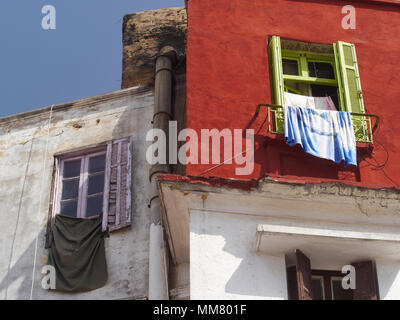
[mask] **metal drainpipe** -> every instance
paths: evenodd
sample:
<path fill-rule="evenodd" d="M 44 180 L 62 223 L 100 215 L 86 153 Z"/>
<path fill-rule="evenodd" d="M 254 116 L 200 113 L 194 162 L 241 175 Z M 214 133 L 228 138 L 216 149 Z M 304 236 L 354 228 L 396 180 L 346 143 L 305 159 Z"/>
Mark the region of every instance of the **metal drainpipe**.
<path fill-rule="evenodd" d="M 149 204 L 151 219 L 149 246 L 149 287 L 148 300 L 169 300 L 167 261 L 166 258 L 165 243 L 163 234 L 164 230 L 162 226 L 161 211 L 161 203 L 157 187 L 157 173 L 170 173 L 171 171 L 169 164 L 156 164 L 150 169 L 149 178 L 151 184 L 152 196 Z M 172 68 L 176 61 L 176 51 L 171 47 L 164 47 L 160 52 L 156 60 L 155 79 L 155 99 L 153 119 L 153 128 L 163 130 L 166 134 L 168 140 L 168 135 L 169 121 L 172 120 L 172 80 L 173 72 Z M 167 160 L 168 158 L 168 142 L 167 143 Z"/>

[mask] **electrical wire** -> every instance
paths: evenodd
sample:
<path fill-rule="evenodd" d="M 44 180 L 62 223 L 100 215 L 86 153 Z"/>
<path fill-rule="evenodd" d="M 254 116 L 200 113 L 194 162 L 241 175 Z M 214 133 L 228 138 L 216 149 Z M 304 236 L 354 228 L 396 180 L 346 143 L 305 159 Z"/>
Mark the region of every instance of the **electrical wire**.
<path fill-rule="evenodd" d="M 369 164 L 367 166 L 363 166 L 365 167 L 369 166 L 373 167 L 373 170 L 379 170 L 383 173 L 386 178 L 394 184 L 396 188 L 400 189 L 400 184 L 395 180 L 389 176 L 385 170 L 385 168 L 388 163 L 390 159 L 390 154 L 384 144 L 379 141 L 375 138 L 374 142 L 378 144 L 382 147 L 386 154 L 386 158 L 384 162 L 380 164 L 376 158 L 375 158 L 372 154 L 371 159 L 373 159 L 376 164 L 372 163 L 366 159 L 362 159 Z"/>
<path fill-rule="evenodd" d="M 374 164 L 369 161 L 365 159 L 362 159 L 366 162 L 376 170 L 383 170 L 384 168 L 387 164 L 389 160 L 389 153 L 384 145 L 377 140 L 375 138 L 375 142 L 382 146 L 384 150 L 386 153 L 386 158 L 384 162 L 385 163 L 379 164 L 378 162 L 374 156 L 371 156 L 371 158 L 377 163 L 375 164 Z"/>
<path fill-rule="evenodd" d="M 206 170 L 200 173 L 200 176 L 204 175 L 204 174 L 209 172 L 233 160 L 239 156 L 245 153 L 250 150 L 251 150 L 252 147 L 251 147 L 249 148 L 248 148 L 244 151 L 233 156 L 232 158 L 228 159 L 221 163 Z M 262 129 L 268 118 L 268 114 L 267 114 L 264 120 L 255 134 L 258 134 Z"/>
<path fill-rule="evenodd" d="M 40 195 L 38 212 L 38 216 L 40 216 L 42 206 L 43 190 L 45 176 L 46 170 L 46 164 L 48 149 L 49 140 L 52 115 L 54 105 L 52 105 L 49 114 L 48 129 L 46 141 L 45 150 L 43 160 L 42 176 L 41 183 L 41 190 Z M 35 279 L 35 273 L 37 257 L 38 245 L 38 240 L 40 232 L 40 229 L 36 235 L 35 244 L 34 259 L 33 264 L 32 275 L 32 279 L 30 295 L 30 300 L 32 300 L 33 296 L 34 283 Z"/>
<path fill-rule="evenodd" d="M 11 243 L 11 247 L 9 260 L 7 272 L 7 275 L 9 275 L 11 270 L 11 266 L 13 258 L 14 252 L 14 248 L 16 237 L 17 232 L 19 224 L 20 216 L 22 205 L 22 201 L 24 193 L 25 193 L 26 181 L 27 176 L 30 164 L 32 153 L 33 144 L 34 138 L 32 138 L 31 141 L 30 149 L 28 155 L 28 159 L 26 164 L 24 177 L 20 196 L 16 221 L 15 227 L 12 240 Z M 7 300 L 8 290 L 8 284 L 5 291 L 5 300 Z"/>

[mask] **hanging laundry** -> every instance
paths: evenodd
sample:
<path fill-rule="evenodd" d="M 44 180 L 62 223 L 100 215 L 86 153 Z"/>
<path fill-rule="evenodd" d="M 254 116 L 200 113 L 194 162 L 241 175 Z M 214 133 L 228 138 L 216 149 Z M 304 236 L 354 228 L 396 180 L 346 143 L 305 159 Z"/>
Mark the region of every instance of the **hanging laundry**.
<path fill-rule="evenodd" d="M 70 292 L 81 292 L 93 290 L 104 286 L 108 277 L 105 252 L 104 235 L 102 231 L 102 216 L 90 219 L 74 218 L 67 216 L 57 215 L 54 224 L 52 245 L 49 251 L 49 264 L 55 268 L 56 274 L 56 290 Z"/>
<path fill-rule="evenodd" d="M 284 97 L 285 101 L 284 105 L 288 106 L 301 107 L 310 108 L 320 110 L 325 110 L 338 111 L 331 97 L 330 96 L 324 97 L 313 97 L 295 94 L 290 93 L 288 92 L 284 92 Z"/>
<path fill-rule="evenodd" d="M 301 107 L 284 106 L 284 134 L 286 143 L 291 146 L 298 144 L 308 153 L 314 156 L 330 160 L 339 163 L 343 161 L 346 168 L 349 164 L 357 166 L 356 145 L 351 117 L 349 112 L 337 112 L 318 110 L 309 108 Z"/>

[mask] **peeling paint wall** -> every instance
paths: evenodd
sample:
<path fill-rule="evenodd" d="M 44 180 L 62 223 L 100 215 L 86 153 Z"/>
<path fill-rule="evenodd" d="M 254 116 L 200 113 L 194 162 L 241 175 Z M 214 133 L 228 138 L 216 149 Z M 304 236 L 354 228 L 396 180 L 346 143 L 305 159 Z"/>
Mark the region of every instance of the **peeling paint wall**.
<path fill-rule="evenodd" d="M 151 122 L 154 102 L 153 92 L 144 88 L 131 88 L 54 107 L 50 129 L 48 125 L 50 112 L 48 108 L 6 118 L 0 120 L 0 227 L 2 231 L 0 237 L 0 299 L 29 299 L 31 294 L 32 280 L 34 276 L 32 299 L 142 299 L 147 297 L 148 285 L 148 243 L 150 222 L 148 212 L 149 189 L 148 176 L 149 166 L 144 156 L 148 145 L 145 139 L 146 132 L 152 128 Z M 112 233 L 106 240 L 106 255 L 109 277 L 106 287 L 89 292 L 77 294 L 66 294 L 47 291 L 41 288 L 41 268 L 47 261 L 47 252 L 44 248 L 54 161 L 54 154 L 88 146 L 127 136 L 133 136 L 132 227 Z M 36 251 L 36 266 L 34 269 L 35 253 Z"/>

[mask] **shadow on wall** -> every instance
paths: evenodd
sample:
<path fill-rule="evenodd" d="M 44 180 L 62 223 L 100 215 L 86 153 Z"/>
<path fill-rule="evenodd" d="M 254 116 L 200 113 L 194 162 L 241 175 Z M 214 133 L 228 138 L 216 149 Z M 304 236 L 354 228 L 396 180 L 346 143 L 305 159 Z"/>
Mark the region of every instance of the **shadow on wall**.
<path fill-rule="evenodd" d="M 10 245 L 9 250 L 5 250 L 1 253 L 4 258 L 4 263 L 7 267 L 3 269 L 5 275 L 0 281 L 0 293 L 3 299 L 30 299 L 31 292 L 33 267 L 36 245 L 36 239 L 32 234 L 33 241 L 26 246 L 27 243 L 21 237 L 17 237 L 18 228 L 22 220 L 24 208 L 28 202 L 30 208 L 36 206 L 32 203 L 37 201 L 26 191 L 35 186 L 30 185 L 30 173 L 32 162 L 32 158 L 36 154 L 42 154 L 34 150 L 33 146 L 36 138 L 30 135 L 30 143 L 22 144 L 21 158 L 19 159 L 21 163 L 14 166 L 14 170 L 21 170 L 20 175 L 15 184 L 16 185 L 15 192 L 6 196 L 14 200 L 11 205 L 4 204 L 8 212 L 3 212 L 2 219 L 6 220 L 12 217 L 16 219 L 15 225 L 11 224 L 7 231 L 3 233 L 3 237 L 7 237 L 7 241 L 3 240 L 8 245 Z M 22 246 L 26 249 L 16 260 L 15 253 L 15 249 Z M 22 154 L 26 153 L 26 159 Z"/>
<path fill-rule="evenodd" d="M 308 154 L 298 145 L 292 147 L 287 145 L 282 135 L 273 136 L 269 132 L 268 114 L 263 110 L 258 117 L 254 115 L 247 125 L 245 129 L 251 129 L 255 130 L 254 140 L 256 147 L 254 155 L 255 168 L 261 177 L 266 175 L 273 176 L 283 176 L 292 180 L 306 179 L 318 181 L 321 179 L 327 180 L 357 182 L 361 182 L 360 167 L 351 166 L 345 168 L 343 162 L 339 164 L 332 161 L 316 157 Z M 371 155 L 364 149 L 362 153 L 359 149 L 357 156 L 360 162 Z"/>
<path fill-rule="evenodd" d="M 30 299 L 32 280 L 32 272 L 34 256 L 35 244 L 34 240 L 26 249 L 22 255 L 18 259 L 10 268 L 5 276 L 0 283 L 0 291 L 3 300 L 11 299 L 26 300 Z M 18 289 L 14 291 L 13 285 L 18 285 Z"/>
<path fill-rule="evenodd" d="M 256 230 L 259 221 L 253 218 L 229 214 L 207 213 L 191 213 L 191 250 L 193 250 L 192 242 L 194 237 L 201 248 L 198 248 L 201 262 L 202 274 L 206 274 L 206 279 L 201 279 L 203 284 L 208 287 L 203 289 L 210 292 L 204 296 L 214 293 L 215 287 L 224 286 L 224 292 L 235 296 L 239 299 L 244 298 L 286 299 L 287 295 L 284 257 L 275 257 L 255 252 L 254 245 Z M 217 276 L 219 283 L 208 283 L 209 280 Z M 209 265 L 209 271 L 203 269 Z"/>
<path fill-rule="evenodd" d="M 11 265 L 7 273 L 0 283 L 0 292 L 3 300 L 29 300 L 31 297 L 31 289 L 32 291 L 32 299 L 37 299 L 44 294 L 39 291 L 46 290 L 41 287 L 42 276 L 41 271 L 44 264 L 41 260 L 42 256 L 42 249 L 44 245 L 46 229 L 42 227 L 38 237 L 36 264 L 33 287 L 32 289 L 33 271 L 34 259 L 36 244 L 36 239 L 34 239 L 16 261 L 16 262 Z"/>
<path fill-rule="evenodd" d="M 379 290 L 379 295 L 381 300 L 386 298 L 392 300 L 399 300 L 399 285 L 394 284 L 395 281 L 399 282 L 400 276 L 400 263 L 397 261 L 377 261 L 376 264 L 378 280 Z M 395 292 L 395 294 L 392 293 Z"/>

